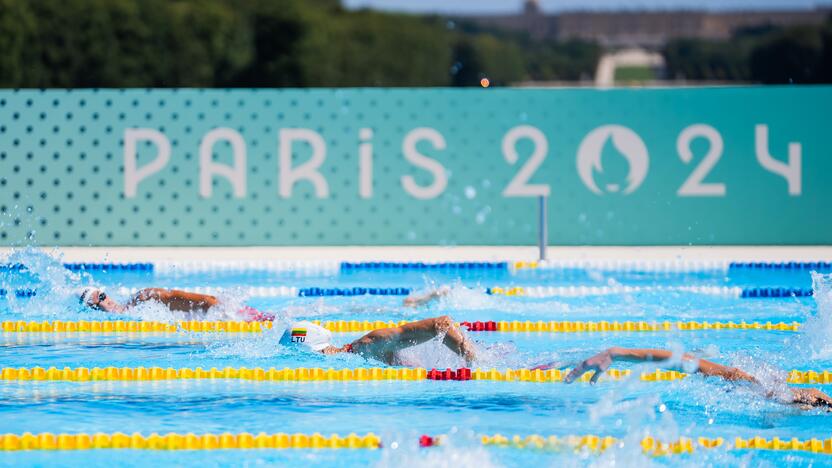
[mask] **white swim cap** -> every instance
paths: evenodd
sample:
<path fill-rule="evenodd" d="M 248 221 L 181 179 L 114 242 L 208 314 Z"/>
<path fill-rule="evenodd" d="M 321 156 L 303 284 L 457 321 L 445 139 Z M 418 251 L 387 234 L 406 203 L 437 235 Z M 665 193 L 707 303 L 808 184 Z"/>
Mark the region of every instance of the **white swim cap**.
<path fill-rule="evenodd" d="M 290 324 L 280 339 L 280 344 L 285 345 L 298 345 L 307 347 L 314 351 L 318 352 L 331 345 L 332 333 L 323 327 L 315 324 L 309 321 L 301 321 Z"/>
<path fill-rule="evenodd" d="M 92 286 L 88 286 L 80 289 L 76 293 L 79 298 L 80 303 L 84 305 L 89 305 L 88 301 L 90 300 L 93 292 L 101 289 Z"/>

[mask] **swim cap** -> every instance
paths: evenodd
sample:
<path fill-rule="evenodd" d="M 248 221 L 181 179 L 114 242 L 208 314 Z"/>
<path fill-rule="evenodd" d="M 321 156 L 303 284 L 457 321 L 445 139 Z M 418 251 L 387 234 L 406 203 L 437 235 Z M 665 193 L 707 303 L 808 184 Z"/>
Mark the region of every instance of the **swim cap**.
<path fill-rule="evenodd" d="M 79 298 L 79 302 L 84 305 L 89 305 L 88 302 L 91 298 L 91 294 L 100 288 L 89 286 L 79 289 L 77 292 Z"/>
<path fill-rule="evenodd" d="M 297 345 L 304 346 L 314 351 L 318 352 L 331 345 L 332 333 L 326 329 L 309 321 L 299 321 L 291 324 L 283 334 L 280 340 L 280 344 L 285 345 Z"/>

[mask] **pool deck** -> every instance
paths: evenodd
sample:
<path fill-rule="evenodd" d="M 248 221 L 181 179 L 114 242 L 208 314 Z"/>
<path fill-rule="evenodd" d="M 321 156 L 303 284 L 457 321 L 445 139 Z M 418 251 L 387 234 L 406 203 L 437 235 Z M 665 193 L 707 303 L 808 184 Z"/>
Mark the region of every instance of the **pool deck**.
<path fill-rule="evenodd" d="M 41 249 L 68 262 L 86 261 L 91 262 L 189 261 L 199 260 L 204 261 L 313 260 L 372 261 L 492 261 L 501 260 L 524 261 L 538 260 L 538 247 L 522 246 L 463 246 L 451 247 L 401 246 L 381 246 L 377 247 L 351 246 L 347 247 L 57 247 L 46 247 Z M 706 246 L 686 247 L 670 246 L 562 247 L 548 248 L 548 259 L 553 260 L 610 260 L 681 261 L 722 260 L 731 261 L 832 261 L 832 246 Z M 0 257 L 5 257 L 13 249 L 0 247 Z"/>

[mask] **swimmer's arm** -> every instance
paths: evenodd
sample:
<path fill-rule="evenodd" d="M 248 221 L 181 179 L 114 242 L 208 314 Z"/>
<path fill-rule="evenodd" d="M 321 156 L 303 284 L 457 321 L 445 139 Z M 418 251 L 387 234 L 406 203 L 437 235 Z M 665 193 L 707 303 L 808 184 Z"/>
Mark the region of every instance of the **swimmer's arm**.
<path fill-rule="evenodd" d="M 615 361 L 637 362 L 654 361 L 668 361 L 674 356 L 672 351 L 660 349 L 636 349 L 613 347 L 580 363 L 567 376 L 565 380 L 569 384 L 591 369 L 595 371 L 590 381 L 594 384 L 603 372 Z M 744 381 L 754 383 L 759 383 L 754 377 L 740 369 L 726 366 L 702 359 L 697 358 L 690 354 L 686 353 L 682 356 L 682 360 L 699 362 L 697 372 L 707 376 L 715 376 L 730 381 Z"/>
<path fill-rule="evenodd" d="M 180 290 L 171 290 L 159 288 L 149 288 L 138 291 L 130 300 L 129 305 L 135 305 L 139 303 L 151 300 L 155 300 L 162 303 L 172 310 L 177 311 L 206 311 L 217 304 L 218 300 L 214 296 L 189 292 Z"/>
<path fill-rule="evenodd" d="M 358 349 L 364 348 L 381 357 L 426 342 L 441 334 L 445 334 L 443 344 L 470 363 L 476 358 L 476 351 L 473 345 L 457 327 L 451 318 L 447 316 L 442 316 L 417 321 L 394 327 L 375 330 L 358 339 L 354 344 Z"/>
<path fill-rule="evenodd" d="M 569 384 L 591 369 L 596 371 L 590 381 L 594 383 L 613 361 L 629 361 L 633 362 L 656 361 L 665 361 L 671 359 L 673 355 L 672 351 L 656 349 L 630 349 L 613 347 L 584 361 L 568 374 L 565 380 Z M 740 369 L 726 366 L 702 359 L 698 359 L 698 372 L 708 376 L 716 376 L 732 382 L 741 381 L 752 383 L 764 392 L 764 397 L 783 401 L 775 392 L 766 388 L 754 377 Z M 790 388 L 784 402 L 798 405 L 803 409 L 824 408 L 832 412 L 832 397 L 815 388 Z M 696 360 L 696 357 L 686 353 L 681 359 L 685 360 Z"/>
<path fill-rule="evenodd" d="M 431 302 L 449 294 L 450 290 L 447 286 L 443 286 L 422 294 L 413 293 L 406 297 L 403 302 L 404 305 L 410 307 L 417 307 Z"/>

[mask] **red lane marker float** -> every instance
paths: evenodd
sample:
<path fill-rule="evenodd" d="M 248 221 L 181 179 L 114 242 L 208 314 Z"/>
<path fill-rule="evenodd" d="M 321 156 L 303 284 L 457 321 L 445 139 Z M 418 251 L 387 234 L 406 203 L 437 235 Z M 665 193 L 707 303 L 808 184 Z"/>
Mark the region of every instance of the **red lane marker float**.
<path fill-rule="evenodd" d="M 484 322 L 480 321 L 476 321 L 474 322 L 461 322 L 460 325 L 466 327 L 468 331 L 497 331 L 497 323 L 494 321 L 488 321 Z"/>
<path fill-rule="evenodd" d="M 434 368 L 427 372 L 426 378 L 429 380 L 451 380 L 462 381 L 471 380 L 472 377 L 470 368 L 460 368 L 455 371 L 447 367 L 443 372 Z"/>
<path fill-rule="evenodd" d="M 438 445 L 438 439 L 427 435 L 422 435 L 419 439 L 419 446 L 422 447 L 431 447 L 433 446 Z"/>

